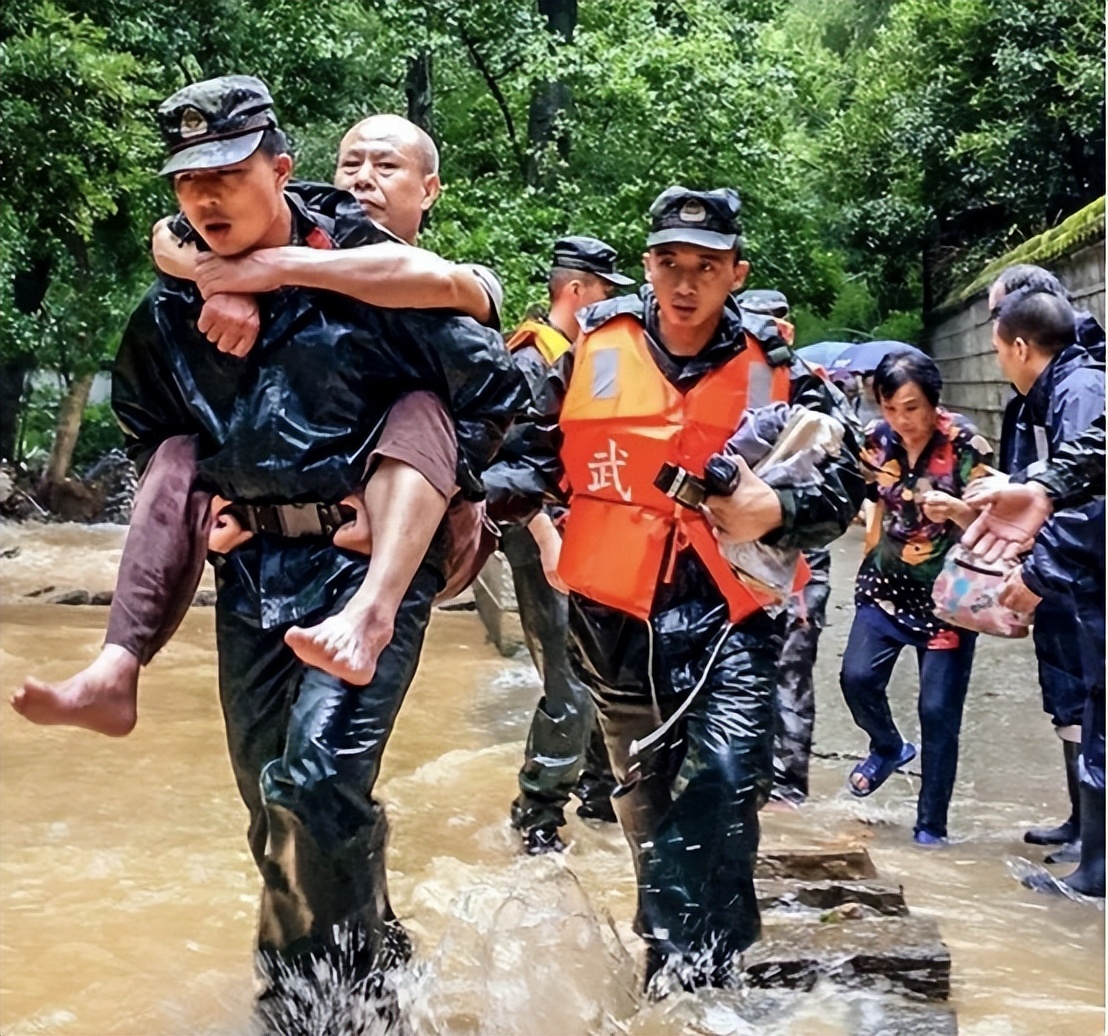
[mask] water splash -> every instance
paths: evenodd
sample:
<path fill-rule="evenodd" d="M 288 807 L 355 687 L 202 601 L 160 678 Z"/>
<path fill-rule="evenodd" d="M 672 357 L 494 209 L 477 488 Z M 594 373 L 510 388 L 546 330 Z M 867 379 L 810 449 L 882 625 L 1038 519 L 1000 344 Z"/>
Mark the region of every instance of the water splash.
<path fill-rule="evenodd" d="M 1094 905 L 1102 912 L 1105 908 L 1105 900 L 1098 898 L 1088 897 L 1078 892 L 1066 884 L 1042 865 L 1021 857 L 1010 856 L 1005 858 L 1005 864 L 1011 876 L 1024 885 L 1029 879 L 1037 884 L 1048 885 L 1051 890 L 1077 903 Z"/>

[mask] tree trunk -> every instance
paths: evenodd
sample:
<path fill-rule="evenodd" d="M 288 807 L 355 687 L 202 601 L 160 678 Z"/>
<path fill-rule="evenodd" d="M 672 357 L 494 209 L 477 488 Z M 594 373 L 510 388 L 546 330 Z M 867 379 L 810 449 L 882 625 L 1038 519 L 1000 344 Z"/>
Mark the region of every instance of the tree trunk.
<path fill-rule="evenodd" d="M 407 116 L 409 120 L 433 136 L 432 54 L 428 51 L 423 50 L 409 59 L 405 82 L 405 92 L 407 100 Z"/>
<path fill-rule="evenodd" d="M 564 124 L 572 106 L 572 93 L 568 85 L 560 80 L 537 83 L 529 105 L 528 122 L 529 154 L 527 172 L 528 184 L 550 191 L 556 186 L 557 177 L 551 162 L 551 145 L 562 162 L 568 162 L 571 146 L 570 135 Z M 546 17 L 548 30 L 564 45 L 571 44 L 578 17 L 578 0 L 538 0 L 538 11 Z"/>
<path fill-rule="evenodd" d="M 82 419 L 95 375 L 94 371 L 79 376 L 73 380 L 60 408 L 55 436 L 45 477 L 46 487 L 64 482 L 69 470 L 79 434 Z"/>
<path fill-rule="evenodd" d="M 32 357 L 22 356 L 0 363 L 0 460 L 15 460 L 18 446 L 17 441 L 19 422 L 22 411 L 24 390 L 27 375 L 34 365 Z"/>

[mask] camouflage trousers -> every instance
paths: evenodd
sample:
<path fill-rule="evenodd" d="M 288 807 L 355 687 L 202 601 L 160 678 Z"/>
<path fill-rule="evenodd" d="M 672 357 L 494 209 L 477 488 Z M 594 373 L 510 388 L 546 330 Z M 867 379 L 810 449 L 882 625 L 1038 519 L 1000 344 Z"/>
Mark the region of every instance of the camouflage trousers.
<path fill-rule="evenodd" d="M 812 573 L 809 583 L 791 597 L 788 608 L 784 644 L 779 661 L 777 691 L 777 710 L 774 752 L 774 797 L 799 802 L 807 798 L 809 791 L 809 769 L 815 713 L 815 692 L 813 676 L 820 634 L 825 625 L 827 604 L 830 591 L 830 553 L 827 549 L 804 552 Z"/>
<path fill-rule="evenodd" d="M 551 588 L 543 572 L 537 546 L 527 528 L 508 528 L 503 530 L 501 548 L 511 565 L 521 624 L 528 648 L 543 683 L 543 694 L 535 710 L 525 746 L 524 761 L 518 777 L 519 794 L 510 807 L 513 826 L 524 832 L 546 825 L 562 826 L 565 822 L 564 810 L 572 794 L 580 800 L 582 815 L 612 817 L 610 797 L 615 788 L 608 753 L 588 689 L 572 672 L 567 652 L 568 605 L 566 596 Z"/>

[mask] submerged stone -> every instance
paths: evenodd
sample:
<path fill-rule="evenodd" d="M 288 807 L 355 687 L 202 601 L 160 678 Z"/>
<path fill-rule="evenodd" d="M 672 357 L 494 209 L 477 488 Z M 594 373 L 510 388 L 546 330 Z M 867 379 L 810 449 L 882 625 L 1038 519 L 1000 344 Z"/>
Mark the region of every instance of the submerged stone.
<path fill-rule="evenodd" d="M 884 917 L 843 924 L 814 924 L 801 920 L 776 920 L 764 926 L 763 938 L 744 955 L 744 972 L 749 983 L 755 987 L 780 986 L 795 989 L 810 989 L 821 975 L 850 986 L 884 986 L 929 999 L 948 999 L 950 992 L 950 955 L 933 920 L 920 918 Z"/>

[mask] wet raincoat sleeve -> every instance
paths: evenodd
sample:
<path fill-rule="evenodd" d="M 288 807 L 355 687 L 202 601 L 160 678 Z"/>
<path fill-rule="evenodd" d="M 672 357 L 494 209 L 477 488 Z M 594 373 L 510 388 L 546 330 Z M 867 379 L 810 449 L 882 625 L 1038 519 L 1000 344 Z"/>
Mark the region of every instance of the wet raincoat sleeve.
<path fill-rule="evenodd" d="M 1016 481 L 1036 481 L 1043 485 L 1054 500 L 1056 509 L 1079 505 L 1105 493 L 1105 416 L 1103 410 L 1091 425 L 1073 440 L 1062 445 L 1054 458 L 1044 470 L 1037 472 L 1029 479 L 1015 478 Z"/>
<path fill-rule="evenodd" d="M 1036 538 L 1032 553 L 1023 563 L 1022 574 L 1027 587 L 1041 597 L 1060 597 L 1071 599 L 1103 595 L 1105 547 L 1103 540 L 1103 500 L 1079 508 L 1069 509 L 1058 512 L 1046 523 Z"/>
<path fill-rule="evenodd" d="M 457 484 L 464 497 L 476 501 L 486 494 L 482 476 L 497 454 L 515 415 L 526 408 L 530 397 L 524 377 L 517 368 L 498 334 L 471 319 L 436 310 L 406 310 L 393 312 L 380 311 L 382 320 L 391 327 L 390 339 L 416 370 L 428 388 L 438 393 L 447 405 L 455 422 L 458 447 Z"/>
<path fill-rule="evenodd" d="M 572 351 L 568 351 L 549 367 L 539 356 L 528 357 L 529 350 L 520 350 L 515 359 L 530 388 L 530 398 L 526 407 L 517 417 L 495 462 L 484 475 L 488 512 L 494 521 L 526 524 L 545 504 L 562 505 L 568 501 L 564 485 L 564 468 L 560 456 L 562 437 L 559 420 L 574 362 Z"/>
<path fill-rule="evenodd" d="M 195 434 L 203 431 L 180 390 L 180 379 L 166 361 L 155 310 L 162 287 L 160 283 L 150 289 L 128 321 L 112 370 L 112 408 L 124 432 L 126 450 L 141 473 L 161 443 L 172 436 Z"/>
<path fill-rule="evenodd" d="M 1085 368 L 1076 371 L 1066 379 L 1056 397 L 1052 400 L 1049 423 L 1052 437 L 1061 442 L 1068 442 L 1075 439 L 1092 425 L 1096 418 L 1103 415 L 1105 410 L 1105 381 L 1103 369 Z"/>
<path fill-rule="evenodd" d="M 782 548 L 814 549 L 826 546 L 845 532 L 861 506 L 866 491 L 859 462 L 863 436 L 857 417 L 843 394 L 801 361 L 794 360 L 791 372 L 792 382 L 789 402 L 835 418 L 844 428 L 842 449 L 837 457 L 828 456 L 817 468 L 822 477 L 818 484 L 795 488 L 776 488 L 782 511 L 782 525 L 760 541 L 767 545 Z"/>

